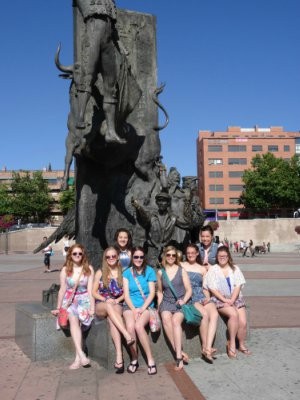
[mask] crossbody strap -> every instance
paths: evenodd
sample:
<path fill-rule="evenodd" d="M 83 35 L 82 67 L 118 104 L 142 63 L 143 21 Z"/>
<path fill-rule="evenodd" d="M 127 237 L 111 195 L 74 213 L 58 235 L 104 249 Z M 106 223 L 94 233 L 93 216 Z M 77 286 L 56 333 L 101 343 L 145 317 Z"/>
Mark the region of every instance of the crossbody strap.
<path fill-rule="evenodd" d="M 167 282 L 172 293 L 175 298 L 176 302 L 178 299 L 178 297 L 174 288 L 164 268 L 161 269 L 162 273 L 163 276 Z"/>
<path fill-rule="evenodd" d="M 83 271 L 83 269 L 82 269 L 77 281 L 72 291 L 72 294 L 66 306 L 66 309 L 71 305 L 75 296 L 75 293 L 80 281 Z"/>
<path fill-rule="evenodd" d="M 131 271 L 136 284 L 145 302 L 146 298 L 146 297 L 143 291 L 139 281 L 138 280 L 136 274 L 134 272 L 133 268 L 131 268 Z"/>

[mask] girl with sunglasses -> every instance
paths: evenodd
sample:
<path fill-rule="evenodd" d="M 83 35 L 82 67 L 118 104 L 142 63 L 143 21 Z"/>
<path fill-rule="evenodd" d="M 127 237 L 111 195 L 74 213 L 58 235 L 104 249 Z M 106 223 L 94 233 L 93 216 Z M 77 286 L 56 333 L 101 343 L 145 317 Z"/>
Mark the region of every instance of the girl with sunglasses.
<path fill-rule="evenodd" d="M 189 244 L 186 249 L 186 261 L 181 263 L 182 267 L 186 270 L 190 280 L 192 288 L 192 302 L 202 315 L 202 318 L 199 330 L 200 330 L 200 334 L 202 347 L 202 356 L 205 361 L 211 364 L 213 363 L 213 356 L 216 351 L 212 346 L 216 332 L 218 320 L 218 313 L 215 304 L 210 300 L 208 291 L 203 289 L 203 280 L 208 270 L 201 263 L 198 246 L 194 244 Z"/>
<path fill-rule="evenodd" d="M 145 328 L 149 323 L 150 316 L 148 308 L 154 306 L 156 274 L 153 268 L 146 263 L 145 254 L 143 247 L 134 247 L 132 250 L 132 260 L 131 267 L 123 272 L 123 283 L 125 299 L 124 313 L 123 314 L 127 328 L 133 338 L 138 337 L 141 345 L 146 355 L 148 364 L 148 375 L 153 375 L 157 373 L 157 370 L 151 349 L 149 338 Z M 127 369 L 128 373 L 135 373 L 139 367 L 137 347 L 136 342 L 130 347 L 131 353 L 131 361 Z"/>
<path fill-rule="evenodd" d="M 188 357 L 182 350 L 182 325 L 184 318 L 181 308 L 182 305 L 187 303 L 192 294 L 191 285 L 187 273 L 180 265 L 176 248 L 172 246 L 168 246 L 163 250 L 162 261 L 162 270 L 158 270 L 158 291 L 157 295 L 158 299 L 159 310 L 161 314 L 164 330 L 173 349 L 176 356 L 176 365 L 175 370 L 180 371 L 183 367 L 183 362 L 188 362 Z M 179 300 L 176 300 L 170 288 L 167 280 L 164 276 L 164 272 L 166 274 L 175 290 Z"/>
<path fill-rule="evenodd" d="M 83 246 L 79 244 L 74 244 L 68 251 L 65 263 L 60 274 L 60 289 L 58 294 L 57 309 L 52 311 L 52 315 L 58 315 L 60 307 L 67 307 L 68 317 L 70 327 L 71 335 L 75 348 L 75 361 L 68 367 L 73 370 L 82 367 L 86 367 L 90 366 L 90 361 L 82 349 L 82 332 L 81 325 L 89 327 L 93 319 L 95 303 L 92 294 L 92 287 L 94 274 L 93 267 L 89 265 L 85 250 Z"/>
<path fill-rule="evenodd" d="M 131 234 L 128 230 L 124 228 L 121 228 L 116 231 L 114 238 L 115 242 L 115 246 L 119 251 L 119 260 L 121 264 L 123 270 L 124 270 L 130 266 L 131 260 L 131 256 L 132 238 Z"/>
<path fill-rule="evenodd" d="M 126 329 L 122 317 L 124 296 L 123 292 L 122 269 L 119 259 L 118 251 L 113 247 L 109 247 L 104 251 L 102 263 L 102 270 L 100 269 L 96 272 L 92 291 L 93 295 L 96 300 L 96 315 L 100 318 L 106 318 L 109 324 L 110 332 L 116 351 L 116 361 L 114 365 L 117 374 L 120 374 L 124 372 L 124 366 L 122 350 L 121 334 L 124 336 L 128 346 L 131 346 L 135 341 Z"/>

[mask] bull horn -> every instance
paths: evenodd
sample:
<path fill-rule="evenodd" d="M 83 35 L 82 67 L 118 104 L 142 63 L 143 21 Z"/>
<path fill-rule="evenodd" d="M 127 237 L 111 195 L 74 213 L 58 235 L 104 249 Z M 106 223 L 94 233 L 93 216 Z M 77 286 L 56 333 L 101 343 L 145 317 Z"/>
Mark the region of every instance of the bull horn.
<path fill-rule="evenodd" d="M 167 126 L 169 122 L 169 118 L 168 114 L 166 110 L 159 101 L 158 99 L 158 95 L 162 92 L 165 86 L 165 84 L 161 84 L 161 86 L 155 89 L 154 93 L 153 91 L 152 99 L 157 106 L 162 110 L 165 116 L 165 121 L 163 125 L 161 126 L 156 126 L 152 128 L 157 131 L 158 131 L 162 130 L 167 127 Z"/>
<path fill-rule="evenodd" d="M 74 70 L 74 66 L 73 65 L 65 66 L 61 64 L 59 60 L 59 56 L 61 48 L 61 43 L 59 43 L 55 56 L 55 64 L 57 68 L 61 71 L 65 73 L 72 74 Z"/>

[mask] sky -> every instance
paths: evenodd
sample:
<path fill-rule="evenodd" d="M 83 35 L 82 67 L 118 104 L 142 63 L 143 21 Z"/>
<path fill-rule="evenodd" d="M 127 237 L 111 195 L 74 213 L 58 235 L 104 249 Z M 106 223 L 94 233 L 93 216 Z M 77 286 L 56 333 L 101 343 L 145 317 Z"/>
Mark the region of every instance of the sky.
<path fill-rule="evenodd" d="M 282 126 L 288 131 L 300 131 L 300 0 L 184 0 L 116 0 L 117 7 L 153 14 L 157 17 L 157 44 L 158 84 L 163 82 L 167 85 L 159 99 L 169 113 L 170 123 L 161 133 L 163 162 L 169 167 L 176 166 L 182 176 L 196 175 L 196 142 L 199 130 L 226 131 L 228 126 L 252 127 L 256 125 L 261 127 Z M 69 111 L 69 82 L 58 78 L 58 72 L 54 64 L 54 56 L 58 43 L 62 42 L 61 61 L 64 65 L 73 63 L 73 29 L 71 0 L 16 0 L 3 2 L 1 6 L 0 29 L 1 60 L 0 65 L 1 86 L 0 91 L 0 170 L 5 166 L 8 170 L 31 169 L 41 169 L 51 163 L 52 169 L 63 169 L 64 163 L 67 115 Z"/>

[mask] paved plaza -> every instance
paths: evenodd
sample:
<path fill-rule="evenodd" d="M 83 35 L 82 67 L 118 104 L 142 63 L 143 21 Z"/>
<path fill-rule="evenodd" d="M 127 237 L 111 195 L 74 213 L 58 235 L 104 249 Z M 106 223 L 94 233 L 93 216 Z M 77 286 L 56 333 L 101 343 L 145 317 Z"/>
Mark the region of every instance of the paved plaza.
<path fill-rule="evenodd" d="M 244 272 L 247 282 L 244 291 L 249 307 L 250 323 L 251 328 L 248 344 L 253 354 L 250 358 L 239 353 L 238 360 L 231 360 L 225 355 L 219 355 L 212 366 L 199 359 L 192 360 L 182 373 L 174 373 L 172 363 L 158 366 L 158 372 L 156 376 L 149 377 L 145 368 L 139 369 L 136 374 L 117 375 L 107 371 L 92 361 L 92 368 L 73 371 L 67 370 L 71 360 L 59 360 L 43 362 L 32 362 L 18 347 L 14 342 L 15 328 L 15 303 L 41 301 L 42 289 L 48 289 L 52 283 L 59 281 L 59 272 L 63 259 L 61 255 L 55 254 L 52 260 L 52 267 L 55 271 L 50 274 L 45 274 L 41 254 L 0 254 L 0 308 L 2 319 L 0 329 L 0 386 L 1 400 L 60 400 L 68 398 L 91 400 L 139 399 L 174 400 L 253 400 L 258 398 L 266 400 L 297 400 L 300 396 L 300 271 L 299 254 L 279 253 L 272 253 L 251 258 L 235 256 L 235 261 Z"/>

